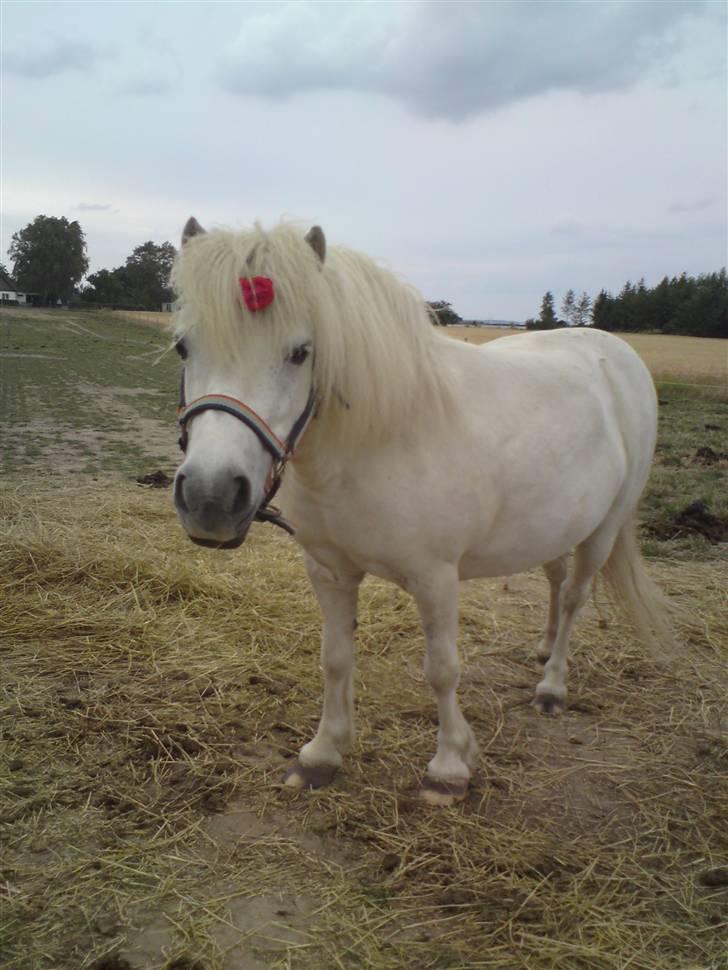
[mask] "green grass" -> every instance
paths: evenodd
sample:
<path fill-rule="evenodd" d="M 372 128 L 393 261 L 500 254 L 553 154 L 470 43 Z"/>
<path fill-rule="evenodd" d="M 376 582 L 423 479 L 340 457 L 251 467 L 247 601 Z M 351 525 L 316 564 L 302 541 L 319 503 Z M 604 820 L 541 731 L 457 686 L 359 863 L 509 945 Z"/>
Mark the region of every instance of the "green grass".
<path fill-rule="evenodd" d="M 62 463 L 64 472 L 76 466 L 78 471 L 135 474 L 148 469 L 149 463 L 174 455 L 175 437 L 174 416 L 179 368 L 175 355 L 159 356 L 170 342 L 162 331 L 123 320 L 109 313 L 39 313 L 3 311 L 0 315 L 0 403 L 3 425 L 3 446 L 0 458 L 0 471 L 6 475 L 54 473 Z M 157 422 L 155 441 L 149 441 L 148 419 Z"/>
<path fill-rule="evenodd" d="M 675 522 L 676 518 L 690 503 L 701 501 L 713 515 L 728 523 L 728 489 L 727 484 L 728 458 L 707 461 L 699 455 L 700 449 L 710 448 L 715 455 L 727 454 L 728 450 L 728 395 L 707 395 L 699 387 L 658 384 L 660 419 L 657 450 L 651 476 L 641 505 L 641 517 L 645 552 L 652 557 L 677 558 L 711 558 L 725 553 L 723 548 L 697 533 L 684 531 Z"/>

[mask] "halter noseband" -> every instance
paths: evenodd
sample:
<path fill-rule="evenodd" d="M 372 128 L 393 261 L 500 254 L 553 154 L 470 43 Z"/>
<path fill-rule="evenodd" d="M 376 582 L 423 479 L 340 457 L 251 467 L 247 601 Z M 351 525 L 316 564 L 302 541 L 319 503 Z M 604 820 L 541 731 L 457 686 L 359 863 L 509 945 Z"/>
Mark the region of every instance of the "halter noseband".
<path fill-rule="evenodd" d="M 230 414 L 239 420 L 255 433 L 265 450 L 271 454 L 273 461 L 266 483 L 266 494 L 254 517 L 256 521 L 269 522 L 282 528 L 290 534 L 295 534 L 294 528 L 284 519 L 280 510 L 270 505 L 280 486 L 284 469 L 315 412 L 316 394 L 312 387 L 304 410 L 294 424 L 287 438 L 283 442 L 262 418 L 252 408 L 235 398 L 222 394 L 205 394 L 186 405 L 183 372 L 180 387 L 180 400 L 176 418 L 181 430 L 179 445 L 182 451 L 186 452 L 188 441 L 187 425 L 194 416 L 208 410 L 215 410 Z"/>

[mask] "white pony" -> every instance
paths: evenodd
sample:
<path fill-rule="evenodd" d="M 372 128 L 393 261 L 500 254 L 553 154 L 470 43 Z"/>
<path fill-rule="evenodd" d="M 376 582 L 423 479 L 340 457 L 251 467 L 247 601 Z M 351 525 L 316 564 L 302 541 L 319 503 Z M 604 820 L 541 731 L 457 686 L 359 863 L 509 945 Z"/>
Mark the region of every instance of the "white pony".
<path fill-rule="evenodd" d="M 626 343 L 602 331 L 582 329 L 509 336 L 479 348 L 444 336 L 432 323 L 422 296 L 362 254 L 327 245 L 320 227 L 305 235 L 285 223 L 270 231 L 205 231 L 190 218 L 172 278 L 182 304 L 176 322 L 176 346 L 184 361 L 181 418 L 186 455 L 175 478 L 175 502 L 181 523 L 193 541 L 218 547 L 239 546 L 255 517 L 285 523 L 268 505 L 289 456 L 283 499 L 323 614 L 322 663 L 325 678 L 323 711 L 318 730 L 285 776 L 289 786 L 318 787 L 331 781 L 354 737 L 352 675 L 358 587 L 366 572 L 393 581 L 416 598 L 426 638 L 425 671 L 438 703 L 437 751 L 428 766 L 422 794 L 431 803 L 448 804 L 465 797 L 478 746 L 458 704 L 458 591 L 461 578 L 507 576 L 542 564 L 551 588 L 547 624 L 536 654 L 545 667 L 533 703 L 540 712 L 556 712 L 565 705 L 568 644 L 572 626 L 596 574 L 602 569 L 644 639 L 660 644 L 671 637 L 657 591 L 645 572 L 634 537 L 633 516 L 650 471 L 656 435 L 656 395 L 647 367 Z M 567 555 L 574 550 L 573 567 L 567 577 Z"/>

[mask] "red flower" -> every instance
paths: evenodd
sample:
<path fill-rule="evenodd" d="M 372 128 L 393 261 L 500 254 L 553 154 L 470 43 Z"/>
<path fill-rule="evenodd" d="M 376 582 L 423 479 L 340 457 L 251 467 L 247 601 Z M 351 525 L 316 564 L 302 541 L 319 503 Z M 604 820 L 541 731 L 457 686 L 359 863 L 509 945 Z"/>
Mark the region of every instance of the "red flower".
<path fill-rule="evenodd" d="M 269 278 L 260 276 L 256 276 L 252 280 L 244 277 L 240 278 L 241 289 L 245 303 L 250 312 L 253 313 L 265 308 L 274 300 L 274 292 L 273 281 Z"/>

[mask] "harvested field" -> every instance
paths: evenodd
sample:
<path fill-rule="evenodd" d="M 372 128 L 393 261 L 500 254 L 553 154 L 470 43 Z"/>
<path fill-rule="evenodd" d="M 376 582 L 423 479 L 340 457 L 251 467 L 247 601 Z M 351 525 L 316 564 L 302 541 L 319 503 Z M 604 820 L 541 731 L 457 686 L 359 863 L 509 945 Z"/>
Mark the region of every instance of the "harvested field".
<path fill-rule="evenodd" d="M 719 339 L 643 333 L 617 334 L 636 350 L 648 366 L 656 381 L 675 381 L 679 383 L 695 382 L 712 385 L 723 391 L 723 397 L 728 393 L 728 349 L 724 340 Z M 453 326 L 444 329 L 448 335 L 475 344 L 481 344 L 520 332 L 514 329 Z"/>
<path fill-rule="evenodd" d="M 709 338 L 697 338 L 672 335 L 637 334 L 620 334 L 640 355 L 646 362 L 656 381 L 694 382 L 713 385 L 725 395 L 728 391 L 728 348 L 725 340 Z"/>
<path fill-rule="evenodd" d="M 357 744 L 333 788 L 304 795 L 279 787 L 284 766 L 315 728 L 320 710 L 319 615 L 294 544 L 278 531 L 258 525 L 237 552 L 208 552 L 191 545 L 177 525 L 168 490 L 135 485 L 137 475 L 173 468 L 152 430 L 173 440 L 174 361 L 148 371 L 159 352 L 151 330 L 97 316 L 54 333 L 41 319 L 31 327 L 10 326 L 1 349 L 24 356 L 0 359 L 5 413 L 32 428 L 41 403 L 49 441 L 28 453 L 23 432 L 13 433 L 0 499 L 0 964 L 6 970 L 233 970 L 335 968 L 545 970 L 723 970 L 728 964 L 728 733 L 726 725 L 728 626 L 726 543 L 678 531 L 705 522 L 696 512 L 669 528 L 701 496 L 714 515 L 727 515 L 720 486 L 728 405 L 662 388 L 665 418 L 647 518 L 651 572 L 685 614 L 678 624 L 684 650 L 676 657 L 648 656 L 599 589 L 576 628 L 567 714 L 556 719 L 539 716 L 529 704 L 539 673 L 533 651 L 546 615 L 547 585 L 541 574 L 462 584 L 462 705 L 482 747 L 481 764 L 468 800 L 453 809 L 434 811 L 417 800 L 418 785 L 435 743 L 434 701 L 422 674 L 423 639 L 413 603 L 395 587 L 373 580 L 363 585 L 358 630 Z M 91 468 L 48 459 L 91 433 L 100 424 Z M 48 363 L 35 353 L 62 355 L 67 362 L 48 392 Z"/>

